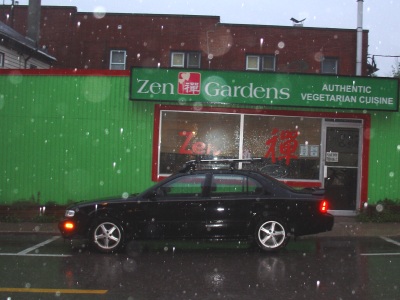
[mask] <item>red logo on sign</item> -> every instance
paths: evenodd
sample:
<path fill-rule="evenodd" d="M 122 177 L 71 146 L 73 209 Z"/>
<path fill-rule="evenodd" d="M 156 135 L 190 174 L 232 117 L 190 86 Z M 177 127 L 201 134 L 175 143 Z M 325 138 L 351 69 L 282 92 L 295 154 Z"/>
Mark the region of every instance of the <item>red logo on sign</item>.
<path fill-rule="evenodd" d="M 180 72 L 178 75 L 178 94 L 193 95 L 199 95 L 200 93 L 201 79 L 201 75 L 200 73 L 188 72 Z"/>

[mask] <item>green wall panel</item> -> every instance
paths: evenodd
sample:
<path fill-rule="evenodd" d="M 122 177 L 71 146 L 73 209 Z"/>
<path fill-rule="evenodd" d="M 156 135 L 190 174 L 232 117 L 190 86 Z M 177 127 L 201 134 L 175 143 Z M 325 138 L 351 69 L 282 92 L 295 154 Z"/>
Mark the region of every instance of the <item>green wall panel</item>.
<path fill-rule="evenodd" d="M 35 76 L 1 75 L 0 80 L 0 132 L 1 136 L 0 175 L 0 204 L 7 204 L 20 200 L 26 200 L 40 193 L 40 203 L 52 201 L 62 204 L 72 201 L 138 192 L 151 184 L 151 158 L 154 104 L 141 102 L 137 103 L 130 101 L 128 93 L 129 77 L 119 76 Z"/>
<path fill-rule="evenodd" d="M 369 172 L 369 179 L 368 202 L 373 203 L 383 199 L 400 200 L 400 113 L 375 112 L 371 114 L 371 138 L 370 149 Z"/>
<path fill-rule="evenodd" d="M 129 101 L 129 73 L 125 76 L 61 75 L 16 75 L 0 75 L 0 204 L 9 204 L 19 200 L 27 200 L 40 194 L 40 203 L 44 204 L 50 201 L 63 204 L 73 201 L 133 193 L 139 192 L 151 185 L 151 165 L 154 111 L 154 102 Z M 374 203 L 383 198 L 400 199 L 400 140 L 399 136 L 400 116 L 399 112 L 371 112 L 371 133 L 369 167 L 368 203 Z"/>

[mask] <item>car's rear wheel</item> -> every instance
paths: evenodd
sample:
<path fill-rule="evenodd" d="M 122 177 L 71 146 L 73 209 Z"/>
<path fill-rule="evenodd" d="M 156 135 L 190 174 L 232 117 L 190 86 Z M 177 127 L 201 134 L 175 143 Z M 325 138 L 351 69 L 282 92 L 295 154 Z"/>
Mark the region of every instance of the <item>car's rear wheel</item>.
<path fill-rule="evenodd" d="M 122 228 L 117 221 L 112 220 L 108 219 L 97 220 L 90 233 L 90 241 L 92 246 L 97 250 L 104 253 L 109 253 L 118 251 L 122 247 L 123 243 L 124 235 Z"/>
<path fill-rule="evenodd" d="M 267 251 L 276 251 L 283 248 L 287 245 L 289 238 L 284 222 L 278 219 L 269 219 L 263 221 L 259 223 L 256 229 L 256 241 L 258 245 L 262 250 Z"/>

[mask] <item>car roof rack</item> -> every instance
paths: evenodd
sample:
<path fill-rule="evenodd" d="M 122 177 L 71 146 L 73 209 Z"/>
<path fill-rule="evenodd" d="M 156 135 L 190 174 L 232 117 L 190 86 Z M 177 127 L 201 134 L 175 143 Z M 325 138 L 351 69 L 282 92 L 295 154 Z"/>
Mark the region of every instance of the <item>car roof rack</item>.
<path fill-rule="evenodd" d="M 258 162 L 262 160 L 262 158 L 251 158 L 247 159 L 205 159 L 191 160 L 186 162 L 184 168 L 179 172 L 184 173 L 195 170 L 197 169 L 197 165 L 202 164 L 229 164 L 229 168 L 230 170 L 234 170 L 237 163 L 247 163 Z"/>

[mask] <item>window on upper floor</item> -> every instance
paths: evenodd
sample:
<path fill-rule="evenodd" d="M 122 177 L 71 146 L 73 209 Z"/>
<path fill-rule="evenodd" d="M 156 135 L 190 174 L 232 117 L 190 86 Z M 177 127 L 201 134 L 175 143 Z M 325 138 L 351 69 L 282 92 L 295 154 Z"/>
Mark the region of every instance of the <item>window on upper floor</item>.
<path fill-rule="evenodd" d="M 276 69 L 276 57 L 273 55 L 247 55 L 246 58 L 246 70 L 253 71 L 261 71 L 274 72 Z"/>
<path fill-rule="evenodd" d="M 172 52 L 171 55 L 171 67 L 182 68 L 190 68 L 199 69 L 201 65 L 201 53 L 199 52 Z"/>
<path fill-rule="evenodd" d="M 326 57 L 322 60 L 321 65 L 321 73 L 324 74 L 338 74 L 338 59 L 336 58 L 332 58 Z"/>
<path fill-rule="evenodd" d="M 125 70 L 126 68 L 126 51 L 124 50 L 111 50 L 110 53 L 110 67 L 109 65 L 110 70 Z"/>
<path fill-rule="evenodd" d="M 0 68 L 3 68 L 4 66 L 4 53 L 0 52 Z"/>

